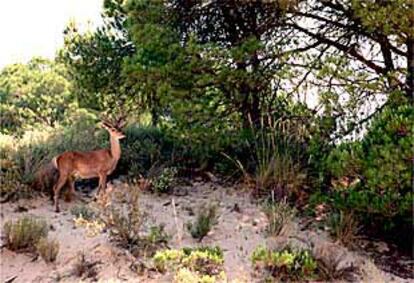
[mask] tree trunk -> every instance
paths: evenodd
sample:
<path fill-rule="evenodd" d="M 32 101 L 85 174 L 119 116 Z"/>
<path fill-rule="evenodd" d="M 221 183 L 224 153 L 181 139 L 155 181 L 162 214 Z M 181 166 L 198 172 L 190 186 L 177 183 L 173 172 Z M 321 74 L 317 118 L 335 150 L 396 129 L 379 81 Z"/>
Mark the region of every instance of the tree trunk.
<path fill-rule="evenodd" d="M 410 35 L 409 36 L 407 40 L 407 66 L 406 87 L 406 95 L 408 99 L 410 104 L 413 105 L 414 103 L 414 36 Z"/>

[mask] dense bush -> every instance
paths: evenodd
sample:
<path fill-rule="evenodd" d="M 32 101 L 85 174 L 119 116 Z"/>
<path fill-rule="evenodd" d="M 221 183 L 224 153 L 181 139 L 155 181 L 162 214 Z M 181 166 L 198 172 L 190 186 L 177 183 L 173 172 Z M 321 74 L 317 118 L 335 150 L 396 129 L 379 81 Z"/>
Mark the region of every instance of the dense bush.
<path fill-rule="evenodd" d="M 326 202 L 336 209 L 343 211 L 352 211 L 357 218 L 368 228 L 373 228 L 385 231 L 395 228 L 402 228 L 410 234 L 412 219 L 412 206 L 413 200 L 412 183 L 413 177 L 412 166 L 414 142 L 414 109 L 409 106 L 388 107 L 373 121 L 363 139 L 359 141 L 342 144 L 332 151 L 327 160 L 328 174 L 333 175 L 332 190 L 328 193 L 322 193 L 313 196 L 313 202 Z"/>
<path fill-rule="evenodd" d="M 175 156 L 177 149 L 174 143 L 166 134 L 163 130 L 153 127 L 141 127 L 136 125 L 132 125 L 125 129 L 126 138 L 122 142 L 122 154 L 118 166 L 118 171 L 127 173 L 132 177 L 136 177 L 139 175 L 147 175 L 149 170 L 154 166 L 172 162 Z"/>

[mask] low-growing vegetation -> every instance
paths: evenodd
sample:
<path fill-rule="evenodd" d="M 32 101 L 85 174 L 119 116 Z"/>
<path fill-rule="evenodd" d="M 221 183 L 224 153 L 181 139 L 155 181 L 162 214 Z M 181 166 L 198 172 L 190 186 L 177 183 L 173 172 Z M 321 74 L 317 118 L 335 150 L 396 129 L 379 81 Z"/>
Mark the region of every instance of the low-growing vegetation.
<path fill-rule="evenodd" d="M 98 276 L 97 265 L 101 263 L 98 261 L 92 261 L 88 259 L 87 258 L 84 252 L 82 252 L 77 255 L 76 261 L 74 264 L 72 272 L 75 276 L 80 278 L 83 279 L 88 279 L 96 280 L 97 274 Z"/>
<path fill-rule="evenodd" d="M 193 238 L 197 239 L 200 243 L 206 235 L 210 232 L 213 227 L 217 222 L 217 205 L 209 205 L 207 206 L 202 206 L 196 215 L 196 219 L 193 223 L 191 222 L 187 223 L 187 228 Z"/>
<path fill-rule="evenodd" d="M 44 219 L 40 219 L 32 216 L 25 216 L 21 218 L 14 221 L 10 220 L 4 223 L 3 230 L 3 237 L 7 248 L 14 251 L 28 251 L 33 252 L 36 250 L 36 246 L 40 239 L 47 237 L 49 229 L 49 227 Z"/>
<path fill-rule="evenodd" d="M 113 197 L 105 207 L 101 218 L 109 230 L 109 234 L 112 240 L 120 246 L 127 249 L 136 257 L 150 257 L 155 253 L 157 249 L 164 248 L 171 237 L 165 232 L 164 225 L 153 225 L 149 227 L 149 231 L 145 231 L 144 226 L 147 219 L 145 213 L 140 210 L 139 197 L 140 192 L 136 187 L 132 187 L 131 190 L 120 192 L 115 192 Z"/>
<path fill-rule="evenodd" d="M 318 279 L 318 265 L 316 260 L 311 255 L 310 251 L 304 250 L 298 250 L 300 251 L 293 250 L 287 247 L 280 251 L 275 251 L 269 250 L 263 247 L 258 247 L 253 253 L 251 257 L 252 264 L 257 270 L 268 273 L 270 275 L 276 280 L 284 282 L 289 281 L 298 281 L 298 282 Z"/>
<path fill-rule="evenodd" d="M 165 193 L 169 191 L 172 187 L 174 185 L 174 181 L 176 177 L 177 173 L 177 169 L 174 167 L 167 167 L 162 169 L 160 174 L 153 179 L 152 183 L 152 187 L 155 192 L 160 193 Z"/>
<path fill-rule="evenodd" d="M 273 236 L 277 236 L 285 234 L 289 232 L 290 225 L 292 225 L 296 212 L 294 208 L 292 208 L 285 198 L 277 203 L 273 200 L 266 202 L 263 209 L 268 219 L 268 225 L 266 231 L 269 235 Z"/>
<path fill-rule="evenodd" d="M 76 218 L 80 218 L 80 217 L 86 220 L 92 220 L 96 218 L 97 217 L 96 212 L 87 205 L 83 204 L 78 204 L 74 206 L 73 206 L 71 210 L 71 214 Z"/>
<path fill-rule="evenodd" d="M 161 272 L 165 272 L 169 270 L 175 271 L 177 276 L 182 278 L 185 274 L 189 275 L 185 270 L 190 271 L 192 276 L 196 272 L 201 279 L 204 275 L 206 279 L 210 276 L 222 276 L 224 259 L 222 250 L 218 247 L 203 247 L 199 248 L 185 248 L 177 250 L 163 250 L 157 251 L 153 257 L 154 265 L 157 270 Z"/>
<path fill-rule="evenodd" d="M 351 245 L 349 246 L 355 245 L 360 228 L 358 221 L 352 212 L 353 211 L 339 211 L 337 212 L 332 212 L 328 219 L 328 223 L 330 234 L 337 240 L 341 242 L 346 245 Z"/>
<path fill-rule="evenodd" d="M 55 262 L 58 254 L 60 245 L 58 241 L 56 239 L 52 240 L 50 240 L 46 238 L 42 238 L 37 242 L 36 247 L 36 249 L 38 253 L 46 263 L 48 263 Z"/>

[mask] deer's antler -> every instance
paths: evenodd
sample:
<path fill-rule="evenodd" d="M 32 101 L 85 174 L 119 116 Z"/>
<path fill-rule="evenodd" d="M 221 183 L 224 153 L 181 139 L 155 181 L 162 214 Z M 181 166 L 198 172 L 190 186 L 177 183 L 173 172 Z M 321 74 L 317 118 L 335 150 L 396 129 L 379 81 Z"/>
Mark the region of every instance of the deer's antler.
<path fill-rule="evenodd" d="M 127 121 L 126 120 L 126 115 L 124 114 L 120 116 L 119 116 L 115 124 L 115 125 L 118 129 L 122 129 L 125 125 Z"/>
<path fill-rule="evenodd" d="M 118 130 L 120 130 L 125 126 L 126 122 L 126 115 L 121 115 L 117 118 L 111 119 L 107 117 L 102 119 L 102 125 L 103 127 Z"/>

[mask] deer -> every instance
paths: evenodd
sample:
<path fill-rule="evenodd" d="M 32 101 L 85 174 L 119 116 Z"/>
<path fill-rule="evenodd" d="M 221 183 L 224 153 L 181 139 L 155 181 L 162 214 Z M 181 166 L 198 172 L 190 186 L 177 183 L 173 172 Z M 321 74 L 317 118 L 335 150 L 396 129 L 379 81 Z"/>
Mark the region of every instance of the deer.
<path fill-rule="evenodd" d="M 83 179 L 99 177 L 99 183 L 96 195 L 97 197 L 102 190 L 105 194 L 107 177 L 114 171 L 121 156 L 121 151 L 120 140 L 126 136 L 120 130 L 125 125 L 125 121 L 123 117 L 120 117 L 115 124 L 105 120 L 101 121 L 101 126 L 108 131 L 110 138 L 110 148 L 85 152 L 75 151 L 67 151 L 53 158 L 52 163 L 59 173 L 59 177 L 53 188 L 53 198 L 55 211 L 60 213 L 59 204 L 59 195 L 62 188 L 66 183 L 69 183 L 71 194 L 76 195 L 74 182 L 76 177 Z"/>

